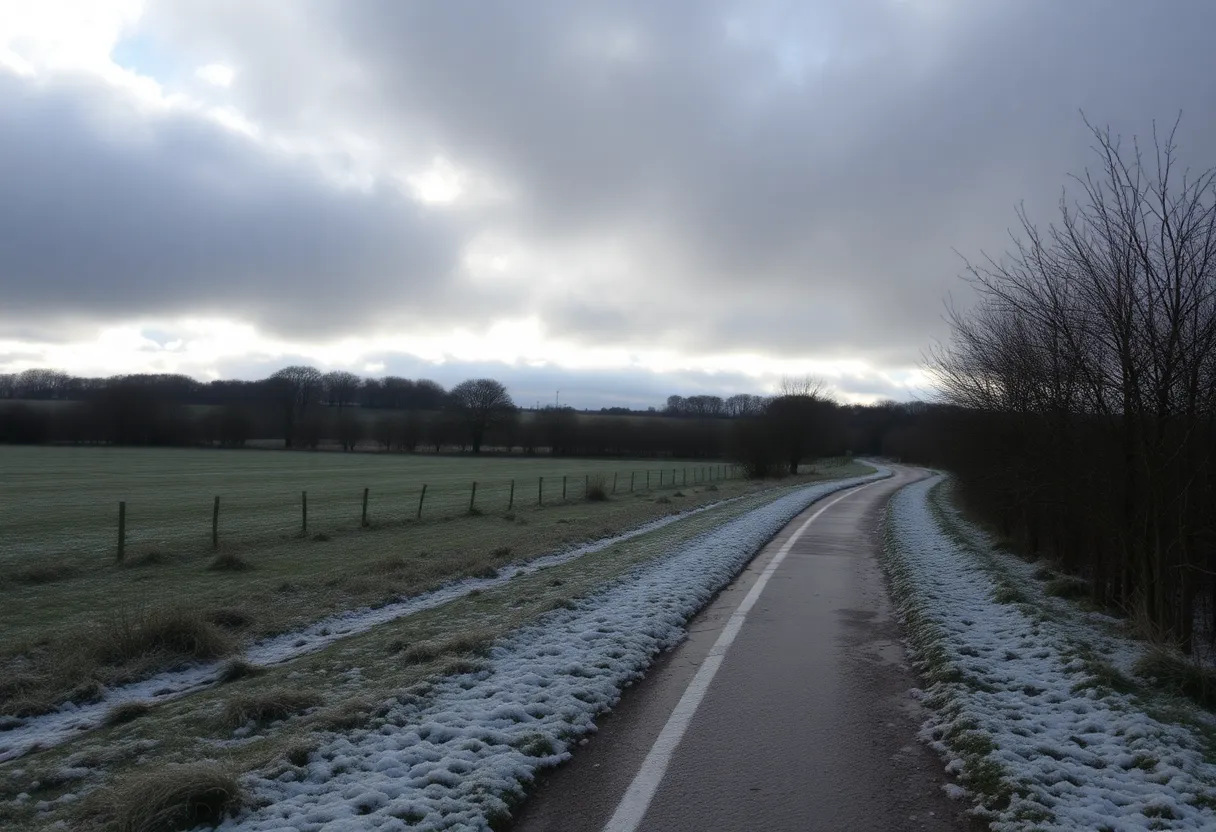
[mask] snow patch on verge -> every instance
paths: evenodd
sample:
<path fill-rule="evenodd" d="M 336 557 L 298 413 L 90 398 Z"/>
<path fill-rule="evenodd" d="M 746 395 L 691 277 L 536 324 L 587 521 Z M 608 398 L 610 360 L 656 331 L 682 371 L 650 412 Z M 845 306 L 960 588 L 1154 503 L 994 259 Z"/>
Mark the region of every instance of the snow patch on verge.
<path fill-rule="evenodd" d="M 595 731 L 594 718 L 617 703 L 623 689 L 641 677 L 656 655 L 684 638 L 686 622 L 746 565 L 755 552 L 810 504 L 831 493 L 891 475 L 882 468 L 877 474 L 803 488 L 735 519 L 683 545 L 665 557 L 632 570 L 571 610 L 557 611 L 499 643 L 484 670 L 441 680 L 424 704 L 408 694 L 392 702 L 370 727 L 331 737 L 311 754 L 307 766 L 286 768 L 277 776 L 257 777 L 250 784 L 261 806 L 223 824 L 222 830 L 445 830 L 486 830 L 506 820 L 538 770 L 565 761 L 580 738 Z"/>
<path fill-rule="evenodd" d="M 917 696 L 932 712 L 921 737 L 947 760 L 946 770 L 960 776 L 979 812 L 993 820 L 993 830 L 1071 830 L 1216 829 L 1216 767 L 1204 760 L 1201 741 L 1183 726 L 1159 722 L 1137 709 L 1131 697 L 1098 689 L 1084 662 L 1076 658 L 1068 636 L 1053 621 L 1031 618 L 1016 605 L 994 601 L 995 582 L 977 555 L 944 531 L 934 515 L 928 494 L 943 478 L 937 477 L 905 487 L 889 503 L 885 561 L 917 663 L 929 685 Z"/>
<path fill-rule="evenodd" d="M 459 579 L 430 592 L 376 607 L 366 607 L 334 614 L 296 631 L 275 636 L 249 646 L 244 658 L 257 665 L 280 664 L 321 649 L 338 640 L 366 632 L 375 626 L 443 605 L 477 591 L 500 586 L 519 576 L 564 563 L 659 529 L 689 517 L 736 502 L 743 496 L 725 499 L 656 519 L 616 536 L 604 538 L 521 563 L 501 566 L 494 577 Z M 166 702 L 218 684 L 224 661 L 193 664 L 105 691 L 100 699 L 84 704 L 66 703 L 51 713 L 15 721 L 14 725 L 5 725 L 0 732 L 0 762 L 15 759 L 33 751 L 52 747 L 101 725 L 112 708 L 125 702 Z"/>

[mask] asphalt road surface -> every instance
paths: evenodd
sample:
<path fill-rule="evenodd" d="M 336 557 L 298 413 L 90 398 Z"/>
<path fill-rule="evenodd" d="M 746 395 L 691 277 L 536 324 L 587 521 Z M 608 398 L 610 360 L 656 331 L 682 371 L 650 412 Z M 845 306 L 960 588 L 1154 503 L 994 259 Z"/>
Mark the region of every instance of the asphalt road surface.
<path fill-rule="evenodd" d="M 877 558 L 882 507 L 895 491 L 925 474 L 898 466 L 893 478 L 825 498 L 798 517 L 758 554 L 749 567 L 691 622 L 689 640 L 658 661 L 644 680 L 627 692 L 614 712 L 601 718 L 599 733 L 566 765 L 543 776 L 535 793 L 519 810 L 514 832 L 703 832 L 707 830 L 830 830 L 834 831 L 970 830 L 962 804 L 945 797 L 942 762 L 915 739 L 923 716 L 907 691 L 917 683 L 907 664 Z"/>

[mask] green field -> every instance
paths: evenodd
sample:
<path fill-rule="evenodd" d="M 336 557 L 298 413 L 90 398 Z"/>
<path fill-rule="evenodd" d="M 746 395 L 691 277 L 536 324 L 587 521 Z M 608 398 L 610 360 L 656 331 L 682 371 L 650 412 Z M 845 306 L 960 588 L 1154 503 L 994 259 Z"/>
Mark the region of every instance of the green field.
<path fill-rule="evenodd" d="M 0 569 L 44 563 L 83 565 L 116 556 L 119 502 L 126 502 L 126 543 L 137 554 L 153 549 L 168 554 L 204 551 L 211 547 L 214 498 L 220 497 L 219 537 L 226 544 L 267 543 L 302 535 L 302 492 L 307 492 L 308 535 L 328 534 L 362 526 L 364 488 L 369 490 L 368 523 L 374 527 L 415 521 L 424 484 L 423 521 L 468 513 L 470 506 L 486 514 L 583 500 L 586 486 L 598 477 L 609 492 L 623 493 L 691 486 L 730 475 L 729 465 L 551 458 L 357 454 L 235 450 L 0 446 Z"/>
<path fill-rule="evenodd" d="M 45 582 L 0 581 L 0 725 L 36 714 L 65 700 L 88 702 L 99 689 L 191 660 L 158 646 L 146 654 L 116 654 L 115 647 L 150 620 L 181 626 L 196 615 L 228 654 L 269 633 L 286 631 L 335 611 L 427 590 L 458 576 L 484 574 L 509 561 L 524 561 L 578 541 L 614 534 L 655 518 L 703 505 L 709 509 L 638 537 L 379 626 L 283 664 L 271 666 L 186 697 L 140 708 L 130 720 L 77 735 L 67 742 L 0 765 L 0 828 L 25 831 L 123 826 L 122 814 L 146 798 L 150 778 L 174 765 L 207 760 L 208 771 L 292 773 L 329 732 L 373 727 L 382 704 L 399 696 L 427 697 L 429 679 L 478 668 L 490 643 L 593 591 L 638 565 L 656 559 L 712 529 L 812 481 L 865 474 L 873 469 L 843 460 L 823 461 L 800 477 L 760 483 L 738 479 L 591 501 L 575 501 L 502 513 L 460 516 L 367 529 L 353 527 L 324 540 L 294 539 L 233 548 L 248 567 L 238 571 L 208 569 L 211 555 L 174 555 L 116 565 L 110 558 L 94 569 L 47 573 Z M 247 711 L 272 707 L 278 716 L 259 721 L 247 741 L 234 741 Z M 365 458 L 339 458 L 335 463 L 359 465 Z M 267 460 L 292 460 L 295 455 L 271 454 Z M 69 791 L 80 800 L 54 802 Z M 154 452 L 167 461 L 183 455 Z M 152 475 L 158 460 L 144 460 Z M 64 779 L 65 769 L 83 779 Z"/>
<path fill-rule="evenodd" d="M 488 644 L 705 532 L 812 481 L 861 475 L 873 469 L 845 459 L 820 461 L 797 477 L 769 483 L 722 477 L 729 465 L 698 466 L 574 459 L 96 448 L 0 448 L 0 730 L 70 702 L 94 702 L 104 690 L 197 660 L 240 656 L 245 646 L 273 634 L 290 632 L 331 614 L 426 593 L 458 578 L 494 576 L 500 568 L 700 506 L 709 510 L 579 558 L 387 623 L 277 666 L 250 669 L 230 682 L 181 699 L 139 704 L 133 717 L 0 765 L 0 825 L 7 829 L 94 828 L 113 823 L 149 789 L 144 779 L 170 766 L 206 759 L 212 768 L 236 774 L 295 765 L 326 733 L 371 725 L 380 703 L 407 690 L 425 696 L 427 680 L 477 667 Z M 255 743 L 231 743 L 249 708 L 286 715 L 257 725 Z M 114 558 L 117 501 L 127 501 L 130 541 L 122 564 Z M 210 518 L 214 494 L 221 495 L 221 550 L 211 552 Z M 310 534 L 299 534 L 299 491 L 309 492 Z M 603 501 L 584 499 L 584 484 L 599 476 L 609 492 Z M 85 798 L 38 811 L 39 802 L 84 790 Z M 361 525 L 362 491 L 371 489 L 369 524 Z M 429 488 L 422 520 L 415 517 L 422 482 Z M 472 481 L 479 482 L 475 513 L 467 510 Z M 64 780 L 57 772 L 88 772 L 84 780 Z M 507 511 L 511 478 L 517 482 L 515 507 Z M 545 477 L 543 502 L 534 488 Z"/>
<path fill-rule="evenodd" d="M 606 537 L 656 518 L 727 498 L 768 493 L 775 484 L 720 478 L 730 466 L 683 466 L 661 470 L 613 461 L 453 457 L 326 453 L 89 448 L 0 448 L 5 475 L 0 494 L 0 715 L 38 712 L 101 685 L 121 683 L 182 659 L 160 647 L 114 658 L 115 633 L 129 633 L 168 610 L 215 622 L 240 621 L 225 651 L 270 634 L 292 630 L 333 613 L 427 591 L 455 578 L 491 574 L 504 563 L 529 559 L 586 540 Z M 779 486 L 864 473 L 865 467 L 837 459 Z M 116 505 L 121 498 L 127 502 L 128 541 L 123 562 L 116 560 Z M 220 551 L 211 551 L 212 494 L 221 494 Z M 603 502 L 583 499 L 586 479 L 599 477 L 609 493 Z M 300 535 L 299 491 L 309 491 L 309 535 Z M 363 487 L 371 489 L 368 526 L 360 522 Z M 429 486 L 423 519 L 414 519 L 422 482 Z M 514 510 L 507 511 L 511 478 L 518 483 Z M 479 483 L 475 513 L 467 509 L 474 479 Z M 535 488 L 541 476 L 545 481 L 544 500 L 539 502 Z M 567 499 L 561 500 L 561 477 L 567 477 Z"/>

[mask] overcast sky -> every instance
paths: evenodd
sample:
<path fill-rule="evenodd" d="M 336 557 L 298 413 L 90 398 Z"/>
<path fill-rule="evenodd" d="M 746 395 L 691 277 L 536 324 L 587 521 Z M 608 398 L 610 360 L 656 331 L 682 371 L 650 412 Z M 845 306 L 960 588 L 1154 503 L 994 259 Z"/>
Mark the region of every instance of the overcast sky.
<path fill-rule="evenodd" d="M 260 377 L 288 363 L 455 382 L 474 374 L 502 378 L 522 405 L 554 398 L 579 407 L 660 404 L 667 394 L 764 392 L 786 375 L 820 374 L 847 400 L 923 397 L 930 393 L 919 367 L 923 351 L 946 333 L 941 315 L 947 292 L 966 303 L 959 256 L 1003 251 L 1018 203 L 1048 222 L 1069 176 L 1091 163 L 1090 139 L 1078 112 L 1129 137 L 1183 115 L 1180 142 L 1184 160 L 1196 168 L 1216 164 L 1215 4 L 1207 0 L 624 0 L 593 2 L 570 0 L 0 0 L 0 373 L 47 365 L 78 373 L 183 372 L 201 378 Z"/>

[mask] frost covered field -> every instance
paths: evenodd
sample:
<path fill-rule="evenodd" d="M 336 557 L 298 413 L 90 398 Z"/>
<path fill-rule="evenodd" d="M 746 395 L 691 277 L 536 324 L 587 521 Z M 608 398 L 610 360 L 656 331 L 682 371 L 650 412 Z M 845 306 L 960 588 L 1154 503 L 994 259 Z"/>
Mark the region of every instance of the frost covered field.
<path fill-rule="evenodd" d="M 291 765 L 249 783 L 258 808 L 243 812 L 221 826 L 227 830 L 322 830 L 486 829 L 506 819 L 539 768 L 562 762 L 581 738 L 595 730 L 594 718 L 617 702 L 622 689 L 640 677 L 656 654 L 683 639 L 685 622 L 744 566 L 761 546 L 810 503 L 832 492 L 888 475 L 880 474 L 803 488 L 718 527 L 652 563 L 633 570 L 607 588 L 514 634 L 493 648 L 487 667 L 440 681 L 423 696 L 410 692 L 386 704 L 381 716 L 366 728 L 331 735 L 300 765 Z"/>
<path fill-rule="evenodd" d="M 1216 766 L 1199 726 L 1211 725 L 1211 717 L 1174 701 L 1170 712 L 1188 717 L 1178 722 L 1152 717 L 1163 710 L 1136 694 L 1117 693 L 1106 685 L 1102 668 L 1121 676 L 1145 647 L 1116 633 L 1108 617 L 1068 610 L 1066 602 L 1045 598 L 1032 577 L 1033 567 L 991 549 L 980 532 L 945 507 L 932 490 L 942 482 L 940 476 L 906 487 L 893 498 L 888 509 L 886 562 L 926 688 L 916 693 L 931 713 L 922 737 L 947 760 L 947 767 L 964 785 L 955 796 L 971 800 L 998 830 L 1216 829 Z"/>

